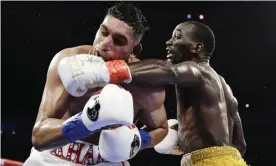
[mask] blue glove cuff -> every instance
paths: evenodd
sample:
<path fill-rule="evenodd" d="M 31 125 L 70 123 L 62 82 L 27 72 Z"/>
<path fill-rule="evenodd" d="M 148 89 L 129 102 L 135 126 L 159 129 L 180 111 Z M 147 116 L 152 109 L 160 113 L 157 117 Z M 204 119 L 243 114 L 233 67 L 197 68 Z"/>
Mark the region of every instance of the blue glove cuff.
<path fill-rule="evenodd" d="M 82 120 L 81 117 L 82 111 L 74 116 L 68 121 L 62 125 L 62 133 L 64 138 L 71 142 L 74 142 L 81 139 L 86 137 L 92 134 L 93 132 L 87 129 Z"/>
<path fill-rule="evenodd" d="M 148 132 L 142 129 L 139 130 L 139 131 L 141 138 L 141 145 L 140 150 L 144 150 L 146 147 L 147 149 L 147 147 L 151 142 L 151 138 Z"/>

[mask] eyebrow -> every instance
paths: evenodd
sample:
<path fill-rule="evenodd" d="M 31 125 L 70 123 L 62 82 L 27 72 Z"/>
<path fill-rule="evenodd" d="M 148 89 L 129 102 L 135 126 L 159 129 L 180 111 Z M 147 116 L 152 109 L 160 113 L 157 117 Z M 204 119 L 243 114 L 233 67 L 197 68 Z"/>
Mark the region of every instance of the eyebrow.
<path fill-rule="evenodd" d="M 127 37 L 119 33 L 116 32 L 114 33 L 116 37 L 120 38 L 120 40 L 125 40 L 127 43 L 128 41 Z M 103 24 L 101 24 L 101 28 L 102 27 L 107 30 L 108 30 L 107 26 Z"/>
<path fill-rule="evenodd" d="M 181 32 L 181 29 L 176 29 L 175 31 Z"/>
<path fill-rule="evenodd" d="M 101 24 L 100 26 L 103 28 L 108 29 L 105 25 Z"/>

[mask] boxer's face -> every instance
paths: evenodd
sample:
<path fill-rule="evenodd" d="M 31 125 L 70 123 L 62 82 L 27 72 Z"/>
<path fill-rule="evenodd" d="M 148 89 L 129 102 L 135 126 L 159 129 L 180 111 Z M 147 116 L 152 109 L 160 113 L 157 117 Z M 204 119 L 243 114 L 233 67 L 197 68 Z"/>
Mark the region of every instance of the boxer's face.
<path fill-rule="evenodd" d="M 135 39 L 134 34 L 134 30 L 126 23 L 125 22 L 115 18 L 115 17 L 108 15 L 107 15 L 104 20 L 97 32 L 93 45 L 95 49 L 94 55 L 95 54 L 99 56 L 100 56 L 105 60 L 123 60 L 127 61 L 129 57 L 133 50 L 133 47 L 139 42 Z"/>
<path fill-rule="evenodd" d="M 184 61 L 192 60 L 193 56 L 190 50 L 192 43 L 190 39 L 189 38 L 189 34 L 187 29 L 187 25 L 183 24 L 179 24 L 174 30 L 171 39 L 166 42 L 167 48 L 166 47 L 167 53 L 167 60 L 172 63 L 174 64 L 183 62 Z"/>

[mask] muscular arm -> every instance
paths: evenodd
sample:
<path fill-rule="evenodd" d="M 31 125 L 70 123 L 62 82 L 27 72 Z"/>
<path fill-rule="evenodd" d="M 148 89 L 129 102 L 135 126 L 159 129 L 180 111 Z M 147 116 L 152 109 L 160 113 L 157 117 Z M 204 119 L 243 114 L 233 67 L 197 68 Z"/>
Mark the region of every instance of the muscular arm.
<path fill-rule="evenodd" d="M 197 67 L 196 68 L 197 65 L 193 62 L 185 62 L 178 64 L 174 65 L 167 62 L 168 61 L 152 59 L 147 59 L 149 60 L 143 60 L 138 62 L 132 63 L 128 65 L 132 76 L 132 82 L 142 83 L 146 83 L 156 85 L 178 84 L 191 85 L 193 86 L 201 83 L 202 80 L 201 75 Z"/>
<path fill-rule="evenodd" d="M 240 117 L 238 112 L 237 110 L 234 120 L 233 137 L 233 144 L 240 152 L 242 156 L 245 154 L 246 150 L 246 144 L 244 136 L 243 129 Z"/>
<path fill-rule="evenodd" d="M 48 70 L 46 82 L 43 94 L 42 99 L 37 117 L 32 133 L 32 141 L 34 148 L 40 151 L 62 146 L 69 142 L 63 138 L 61 128 L 62 124 L 65 120 L 62 119 L 68 108 L 69 104 L 73 97 L 67 93 L 58 75 L 57 66 L 60 60 L 66 56 L 71 55 L 77 54 L 79 49 L 65 49 L 58 53 L 53 59 L 50 65 Z"/>
<path fill-rule="evenodd" d="M 165 93 L 163 89 L 159 90 L 153 90 L 156 91 L 152 93 L 152 94 L 145 98 L 145 100 L 141 101 L 141 105 L 143 109 L 141 113 L 139 114 L 139 118 L 142 123 L 147 126 L 147 131 L 149 131 L 149 134 L 151 138 L 151 142 L 149 146 L 149 147 L 153 147 L 154 146 L 163 140 L 166 136 L 168 132 L 168 126 L 167 121 L 166 112 L 165 108 L 163 104 L 165 97 Z"/>
<path fill-rule="evenodd" d="M 223 77 L 220 77 L 223 87 L 227 102 L 228 101 L 230 102 L 228 103 L 227 104 L 228 108 L 231 114 L 233 114 L 234 119 L 232 120 L 234 121 L 233 134 L 232 144 L 239 150 L 242 155 L 244 155 L 246 150 L 246 144 L 243 131 L 242 123 L 239 115 L 238 108 L 238 103 L 236 99 L 233 95 L 231 88 L 229 86 L 225 81 Z"/>

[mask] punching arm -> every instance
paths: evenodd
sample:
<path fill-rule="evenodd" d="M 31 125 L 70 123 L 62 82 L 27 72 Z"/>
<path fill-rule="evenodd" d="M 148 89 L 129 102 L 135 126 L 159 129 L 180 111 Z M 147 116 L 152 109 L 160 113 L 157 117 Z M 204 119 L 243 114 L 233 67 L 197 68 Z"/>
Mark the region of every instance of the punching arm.
<path fill-rule="evenodd" d="M 237 110 L 234 121 L 233 136 L 233 144 L 240 152 L 242 156 L 245 154 L 246 150 L 246 144 L 244 136 L 242 124 L 239 114 L 239 113 Z"/>
<path fill-rule="evenodd" d="M 191 62 L 185 62 L 178 64 L 174 65 L 167 62 L 168 61 L 152 59 L 147 59 L 149 60 L 144 60 L 137 62 L 129 64 L 129 68 L 132 78 L 132 82 L 142 83 L 146 83 L 156 85 L 178 84 L 191 85 L 195 85 L 200 84 L 202 80 L 200 72 L 196 66 L 197 66 L 195 63 Z"/>
<path fill-rule="evenodd" d="M 62 125 L 64 121 L 62 118 L 65 114 L 71 100 L 71 96 L 67 92 L 60 81 L 57 73 L 56 66 L 59 60 L 62 56 L 62 52 L 66 52 L 68 51 L 63 51 L 56 55 L 53 59 L 49 67 L 45 86 L 39 110 L 35 124 L 33 128 L 32 135 L 32 141 L 34 148 L 40 151 L 49 149 L 65 145 L 69 142 L 62 136 Z"/>
<path fill-rule="evenodd" d="M 100 87 L 104 86 L 110 83 L 128 83 L 132 82 L 137 83 L 144 83 L 154 85 L 158 85 L 179 84 L 189 86 L 196 86 L 202 83 L 203 79 L 200 72 L 197 64 L 193 62 L 184 62 L 179 64 L 173 65 L 163 60 L 150 59 L 132 63 L 128 64 L 122 60 L 107 61 L 107 62 L 96 56 L 85 54 L 81 54 L 70 57 L 67 57 L 61 60 L 58 67 L 58 71 L 60 74 L 61 81 L 68 92 L 69 93 L 74 96 L 79 97 L 86 93 L 89 88 Z"/>

